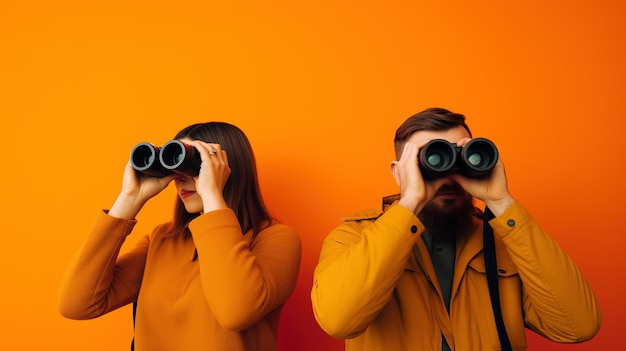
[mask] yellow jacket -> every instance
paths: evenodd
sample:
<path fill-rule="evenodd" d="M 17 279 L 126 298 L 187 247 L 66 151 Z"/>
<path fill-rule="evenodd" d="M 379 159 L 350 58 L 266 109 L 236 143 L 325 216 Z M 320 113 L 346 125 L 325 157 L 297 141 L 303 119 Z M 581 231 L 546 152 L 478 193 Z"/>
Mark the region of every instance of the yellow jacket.
<path fill-rule="evenodd" d="M 394 204 L 383 213 L 372 211 L 361 213 L 349 218 L 325 239 L 315 272 L 311 297 L 315 317 L 322 328 L 331 336 L 346 339 L 346 351 L 442 350 L 442 334 L 452 350 L 469 351 L 499 350 L 500 346 L 489 296 L 482 249 L 482 224 L 478 219 L 471 235 L 457 244 L 450 312 L 447 312 L 434 268 L 427 248 L 421 236 L 425 229 L 417 217 L 404 207 Z M 569 257 L 539 226 L 517 201 L 500 216 L 490 221 L 495 236 L 502 312 L 509 338 L 514 350 L 526 350 L 525 327 L 556 342 L 569 343 L 587 341 L 596 334 L 601 324 L 601 313 L 597 302 L 586 280 Z"/>
<path fill-rule="evenodd" d="M 281 224 L 275 224 L 263 230 L 252 240 L 251 231 L 243 235 L 235 214 L 229 208 L 206 213 L 191 221 L 189 227 L 193 237 L 185 239 L 181 236 L 165 238 L 166 226 L 159 226 L 128 252 L 117 257 L 122 245 L 136 222 L 111 217 L 103 212 L 98 215 L 91 232 L 79 253 L 69 268 L 61 288 L 59 303 L 61 313 L 68 318 L 79 319 L 94 318 L 137 300 L 135 339 L 135 350 L 164 351 L 276 350 L 276 336 L 281 308 L 295 288 L 301 256 L 301 245 L 299 237 L 293 229 Z"/>

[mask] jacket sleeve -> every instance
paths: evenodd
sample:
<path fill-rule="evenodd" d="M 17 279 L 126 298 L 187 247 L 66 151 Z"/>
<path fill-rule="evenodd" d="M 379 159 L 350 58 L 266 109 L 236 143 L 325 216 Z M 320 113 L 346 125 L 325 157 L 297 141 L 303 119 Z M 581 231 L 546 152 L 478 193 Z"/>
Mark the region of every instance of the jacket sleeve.
<path fill-rule="evenodd" d="M 149 244 L 147 236 L 131 250 L 117 258 L 123 243 L 132 230 L 136 222 L 111 217 L 102 211 L 96 218 L 91 230 L 78 253 L 71 262 L 62 281 L 58 301 L 59 312 L 65 317 L 72 319 L 88 319 L 100 316 L 136 300 L 141 282 Z"/>
<path fill-rule="evenodd" d="M 315 270 L 311 298 L 315 317 L 322 329 L 330 335 L 337 338 L 353 338 L 363 332 L 391 298 L 397 281 L 407 266 L 408 258 L 417 239 L 424 230 L 423 226 L 414 214 L 402 206 L 394 205 L 374 221 L 348 222 L 343 224 L 330 233 L 324 241 L 318 264 Z"/>
<path fill-rule="evenodd" d="M 243 330 L 256 323 L 270 312 L 282 306 L 295 289 L 300 266 L 301 252 L 301 243 L 298 234 L 290 227 L 280 224 L 275 224 L 261 231 L 251 244 L 243 234 L 234 212 L 229 209 L 208 212 L 193 220 L 189 226 L 197 249 L 201 280 L 207 301 L 219 324 L 228 330 Z"/>
<path fill-rule="evenodd" d="M 490 221 L 491 226 L 504 242 L 510 255 L 517 267 L 523 285 L 524 299 L 525 323 L 532 330 L 554 341 L 563 343 L 580 342 L 590 339 L 598 332 L 602 321 L 599 305 L 586 279 L 569 256 L 564 251 L 534 220 L 517 201 L 500 216 Z"/>

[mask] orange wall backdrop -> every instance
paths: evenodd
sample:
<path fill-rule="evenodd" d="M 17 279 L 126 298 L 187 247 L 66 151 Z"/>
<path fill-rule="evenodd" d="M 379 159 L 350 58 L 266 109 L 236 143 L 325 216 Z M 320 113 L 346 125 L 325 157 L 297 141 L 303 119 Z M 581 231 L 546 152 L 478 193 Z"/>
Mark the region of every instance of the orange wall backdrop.
<path fill-rule="evenodd" d="M 132 336 L 131 310 L 127 307 L 92 321 L 68 321 L 57 313 L 56 302 L 61 276 L 86 234 L 97 211 L 110 206 L 119 190 L 123 168 L 131 148 L 139 141 L 166 142 L 184 125 L 218 119 L 239 125 L 249 136 L 255 149 L 264 196 L 274 215 L 300 232 L 304 247 L 299 283 L 284 312 L 279 339 L 282 350 L 343 350 L 343 342 L 326 336 L 314 321 L 309 298 L 313 271 L 323 239 L 349 212 L 380 205 L 380 198 L 398 191 L 389 169 L 394 129 L 408 116 L 427 107 L 442 106 L 465 114 L 476 136 L 487 136 L 496 142 L 507 167 L 512 192 L 572 256 L 589 279 L 601 303 L 605 319 L 598 337 L 582 345 L 560 346 L 530 334 L 530 350 L 607 350 L 623 340 L 625 231 L 624 227 L 626 102 L 626 6 L 623 1 L 489 1 L 467 2 L 435 1 L 159 1 L 61 1 L 3 0 L 0 6 L 0 82 L 2 217 L 0 327 L 0 350 L 127 350 Z M 157 223 L 169 220 L 175 194 L 169 188 L 142 211 L 136 231 L 146 233 Z"/>

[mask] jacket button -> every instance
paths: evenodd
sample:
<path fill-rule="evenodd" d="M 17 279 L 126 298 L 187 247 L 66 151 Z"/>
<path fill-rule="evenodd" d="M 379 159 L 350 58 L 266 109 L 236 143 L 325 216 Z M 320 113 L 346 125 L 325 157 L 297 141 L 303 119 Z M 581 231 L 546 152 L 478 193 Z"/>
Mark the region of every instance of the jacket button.
<path fill-rule="evenodd" d="M 507 225 L 510 227 L 514 227 L 516 223 L 515 220 L 511 219 L 510 218 L 507 222 Z"/>
<path fill-rule="evenodd" d="M 414 234 L 416 233 L 418 229 L 417 226 L 413 225 L 412 225 L 410 229 L 410 231 Z"/>

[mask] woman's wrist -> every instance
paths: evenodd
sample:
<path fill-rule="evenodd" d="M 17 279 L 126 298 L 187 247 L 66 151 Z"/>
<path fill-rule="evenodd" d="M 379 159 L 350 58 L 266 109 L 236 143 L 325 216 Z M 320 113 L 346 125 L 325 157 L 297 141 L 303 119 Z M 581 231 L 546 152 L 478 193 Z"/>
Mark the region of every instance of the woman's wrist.
<path fill-rule="evenodd" d="M 145 201 L 141 200 L 134 196 L 124 195 L 126 194 L 120 194 L 108 212 L 109 215 L 113 217 L 130 220 L 134 219 L 141 209 L 145 203 Z"/>

